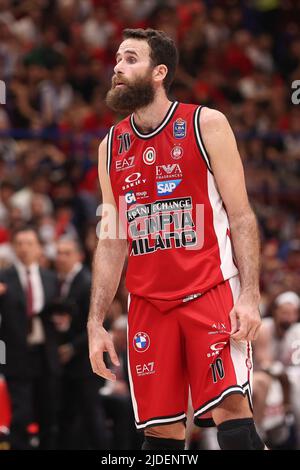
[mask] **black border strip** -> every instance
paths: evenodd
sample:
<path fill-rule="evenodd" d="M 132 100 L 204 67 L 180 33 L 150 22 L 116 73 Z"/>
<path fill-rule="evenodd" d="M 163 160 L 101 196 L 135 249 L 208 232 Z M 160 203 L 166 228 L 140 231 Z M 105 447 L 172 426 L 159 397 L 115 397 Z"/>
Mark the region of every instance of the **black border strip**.
<path fill-rule="evenodd" d="M 112 126 L 109 131 L 107 141 L 107 173 L 110 174 L 111 165 L 112 161 L 112 158 L 113 136 L 115 126 Z"/>
<path fill-rule="evenodd" d="M 213 174 L 213 172 L 211 168 L 210 161 L 207 150 L 206 149 L 203 140 L 201 136 L 200 125 L 200 113 L 204 106 L 200 106 L 198 107 L 197 107 L 194 113 L 193 123 L 195 138 L 200 154 L 206 165 L 211 174 Z"/>
<path fill-rule="evenodd" d="M 148 420 L 144 421 L 138 421 L 140 422 L 135 421 L 136 426 L 140 426 L 137 429 L 138 431 L 146 428 L 147 427 L 164 425 L 165 424 L 171 424 L 175 422 L 183 421 L 186 422 L 187 416 L 186 418 L 186 413 L 184 411 L 175 415 L 149 418 Z M 173 418 L 177 418 L 179 419 L 174 419 L 174 421 L 165 421 Z M 162 421 L 159 423 L 154 423 L 152 424 L 153 421 L 157 421 L 158 420 Z"/>
<path fill-rule="evenodd" d="M 133 131 L 136 136 L 141 139 L 146 140 L 147 140 L 157 135 L 168 125 L 178 107 L 179 103 L 180 102 L 174 101 L 169 108 L 169 109 L 164 119 L 155 130 L 150 133 L 146 134 L 140 132 L 136 127 L 134 120 L 133 113 L 130 117 L 130 124 Z"/>
<path fill-rule="evenodd" d="M 253 411 L 252 401 L 250 398 L 251 389 L 249 381 L 246 381 L 242 386 L 238 385 L 233 385 L 222 391 L 218 396 L 213 398 L 202 405 L 196 410 L 194 412 L 194 419 L 198 419 L 201 415 L 205 414 L 209 411 L 217 406 L 226 398 L 231 395 L 236 394 L 242 394 L 244 397 L 247 394 L 251 411 Z M 215 402 L 217 399 L 217 402 L 213 404 L 202 412 L 200 412 L 196 417 L 195 414 L 203 408 L 210 404 L 211 402 Z M 222 398 L 222 396 L 225 392 L 235 388 L 237 388 L 238 386 L 239 390 L 233 390 L 227 394 L 225 394 Z"/>

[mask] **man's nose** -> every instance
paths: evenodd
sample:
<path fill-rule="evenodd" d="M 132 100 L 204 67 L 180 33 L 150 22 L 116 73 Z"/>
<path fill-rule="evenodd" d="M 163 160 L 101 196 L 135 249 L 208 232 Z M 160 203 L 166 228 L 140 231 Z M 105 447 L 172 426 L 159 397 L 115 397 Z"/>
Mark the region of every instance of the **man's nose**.
<path fill-rule="evenodd" d="M 122 60 L 121 60 L 115 65 L 114 70 L 115 74 L 120 73 L 122 73 Z"/>

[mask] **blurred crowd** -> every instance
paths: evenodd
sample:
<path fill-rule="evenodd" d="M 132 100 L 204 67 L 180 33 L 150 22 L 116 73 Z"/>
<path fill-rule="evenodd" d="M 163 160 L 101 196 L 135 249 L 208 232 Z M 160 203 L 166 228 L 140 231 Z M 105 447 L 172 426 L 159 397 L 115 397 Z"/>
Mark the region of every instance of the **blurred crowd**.
<path fill-rule="evenodd" d="M 289 400 L 285 401 L 286 387 L 270 366 L 276 362 L 297 371 L 300 364 L 295 354 L 281 356 L 281 344 L 290 327 L 299 322 L 300 265 L 300 107 L 291 103 L 292 82 L 300 78 L 300 6 L 298 0 L 168 0 L 0 0 L 0 78 L 6 85 L 6 103 L 0 106 L 0 302 L 2 321 L 0 341 L 5 333 L 5 313 L 17 299 L 18 295 L 5 303 L 16 282 L 11 265 L 17 274 L 20 260 L 19 243 L 22 238 L 23 250 L 31 251 L 30 243 L 36 244 L 33 261 L 42 269 L 35 280 L 45 292 L 37 302 L 41 315 L 40 329 L 43 334 L 30 346 L 36 368 L 26 386 L 16 382 L 24 379 L 21 373 L 10 370 L 7 381 L 11 396 L 20 401 L 37 388 L 33 407 L 23 410 L 12 430 L 19 441 L 12 443 L 16 448 L 24 446 L 24 429 L 20 430 L 20 423 L 39 415 L 39 427 L 47 432 L 40 441 L 44 447 L 130 448 L 139 445 L 139 438 L 129 424 L 131 417 L 125 355 L 126 333 L 126 290 L 123 276 L 115 299 L 107 316 L 107 326 L 115 336 L 124 359 L 124 370 L 115 390 L 94 378 L 88 364 L 85 325 L 88 308 L 91 261 L 97 241 L 98 207 L 101 201 L 97 172 L 97 148 L 109 126 L 121 118 L 106 107 L 104 98 L 109 87 L 117 49 L 124 27 L 152 27 L 166 31 L 177 43 L 181 59 L 171 95 L 180 101 L 198 103 L 219 109 L 226 114 L 235 132 L 244 165 L 248 192 L 259 222 L 262 242 L 261 311 L 267 323 L 272 320 L 274 329 L 268 340 L 273 353 L 258 353 L 257 370 L 263 374 L 257 376 L 258 404 L 261 433 L 267 432 L 263 414 L 274 393 L 280 402 L 285 424 L 288 416 L 293 425 L 286 425 L 292 436 L 282 433 L 274 445 L 296 446 L 297 414 Z M 52 351 L 48 356 L 49 378 L 53 381 L 40 388 L 43 367 L 40 362 L 45 349 Z M 55 271 L 56 276 L 51 285 L 41 285 L 42 274 Z M 82 274 L 86 288 L 81 292 L 70 287 Z M 57 408 L 40 406 L 51 401 L 44 391 L 53 394 Z M 201 437 L 191 431 L 191 443 L 201 444 Z M 61 285 L 69 273 L 72 281 L 63 289 Z M 32 323 L 28 306 L 23 298 L 23 306 Z M 292 343 L 300 346 L 296 332 Z M 289 293 L 282 304 L 281 293 Z M 23 276 L 25 290 L 27 283 L 25 269 Z M 75 435 L 66 431 L 71 425 Z M 20 367 L 17 357 L 11 361 Z M 24 224 L 32 229 L 22 231 Z M 260 358 L 266 354 L 269 359 L 265 361 Z M 48 289 L 53 292 L 47 301 Z"/>

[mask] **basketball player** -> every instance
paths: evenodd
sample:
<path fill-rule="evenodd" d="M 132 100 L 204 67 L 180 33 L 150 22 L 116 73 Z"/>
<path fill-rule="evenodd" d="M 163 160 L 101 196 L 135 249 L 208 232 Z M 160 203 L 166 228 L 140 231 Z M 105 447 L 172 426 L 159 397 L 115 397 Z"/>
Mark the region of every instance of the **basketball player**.
<path fill-rule="evenodd" d="M 137 429 L 144 431 L 145 438 L 143 446 L 144 450 L 185 449 L 185 425 L 189 386 L 191 391 L 195 422 L 201 425 L 217 425 L 220 449 L 264 449 L 264 445 L 256 431 L 251 410 L 251 383 L 252 367 L 250 342 L 256 338 L 261 321 L 259 313 L 259 240 L 256 220 L 247 198 L 243 170 L 233 133 L 224 115 L 218 111 L 199 106 L 171 101 L 167 94 L 174 76 L 177 62 L 177 51 L 173 41 L 161 31 L 137 29 L 124 31 L 124 39 L 117 52 L 112 86 L 107 96 L 107 103 L 113 110 L 129 115 L 111 129 L 99 148 L 99 175 L 104 203 L 116 206 L 122 200 L 126 208 L 120 211 L 120 219 L 125 218 L 129 252 L 127 275 L 127 287 L 129 291 L 128 336 L 128 358 L 131 392 Z M 116 380 L 114 376 L 103 361 L 103 352 L 107 350 L 113 363 L 119 363 L 110 335 L 101 324 L 117 289 L 127 249 L 127 240 L 105 238 L 102 232 L 94 259 L 91 307 L 88 325 L 91 361 L 94 372 L 109 380 Z"/>

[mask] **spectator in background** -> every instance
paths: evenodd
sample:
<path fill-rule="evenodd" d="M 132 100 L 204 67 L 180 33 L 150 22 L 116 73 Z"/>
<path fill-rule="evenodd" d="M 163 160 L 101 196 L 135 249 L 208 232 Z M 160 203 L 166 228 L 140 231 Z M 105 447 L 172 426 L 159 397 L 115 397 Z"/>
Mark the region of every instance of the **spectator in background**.
<path fill-rule="evenodd" d="M 5 376 L 12 404 L 11 441 L 12 449 L 29 449 L 29 443 L 27 429 L 28 425 L 33 422 L 37 422 L 40 429 L 40 449 L 55 449 L 57 442 L 57 401 L 56 388 L 59 366 L 55 352 L 54 331 L 44 318 L 44 313 L 57 294 L 57 279 L 53 272 L 39 268 L 39 259 L 41 255 L 41 247 L 37 234 L 34 229 L 25 227 L 13 234 L 12 243 L 16 257 L 14 265 L 0 272 L 1 289 L 0 304 L 1 319 L 0 336 L 6 345 L 7 353 L 7 363 L 0 366 L 0 372 Z"/>
<path fill-rule="evenodd" d="M 73 90 L 70 84 L 66 83 L 66 67 L 62 64 L 58 64 L 50 71 L 50 78 L 48 81 L 44 81 L 41 85 L 41 117 L 44 127 L 52 128 L 54 126 L 59 122 L 64 113 L 71 105 L 73 98 Z"/>
<path fill-rule="evenodd" d="M 296 439 L 300 434 L 300 408 L 296 396 L 295 387 L 299 394 L 300 364 L 299 356 L 300 340 L 300 325 L 299 320 L 300 298 L 295 292 L 288 291 L 278 295 L 275 299 L 271 317 L 264 318 L 258 338 L 254 344 L 254 357 L 256 369 L 254 373 L 254 406 L 257 420 L 262 432 L 266 432 L 273 445 L 282 448 L 293 448 L 296 444 Z M 296 427 L 291 427 L 291 422 L 286 421 L 290 413 L 296 418 Z"/>
<path fill-rule="evenodd" d="M 87 335 L 86 326 L 89 308 L 89 302 L 91 282 L 91 275 L 89 270 L 83 266 L 83 254 L 79 245 L 75 240 L 64 238 L 57 242 L 56 266 L 60 285 L 60 295 L 62 302 L 66 302 L 66 307 L 71 308 L 71 314 L 64 311 L 62 306 L 60 312 L 52 311 L 52 319 L 58 333 L 58 351 L 60 362 L 63 368 L 62 385 L 62 399 L 60 409 L 60 448 L 67 449 L 82 448 L 86 446 L 91 449 L 107 449 L 107 441 L 104 415 L 99 396 L 99 390 L 103 384 L 103 380 L 93 374 L 89 360 Z"/>
<path fill-rule="evenodd" d="M 9 181 L 7 181 L 3 180 L 0 186 L 0 225 L 5 227 L 7 223 L 8 217 L 8 213 L 10 205 L 10 200 L 12 196 L 14 193 L 15 187 L 13 183 Z"/>

